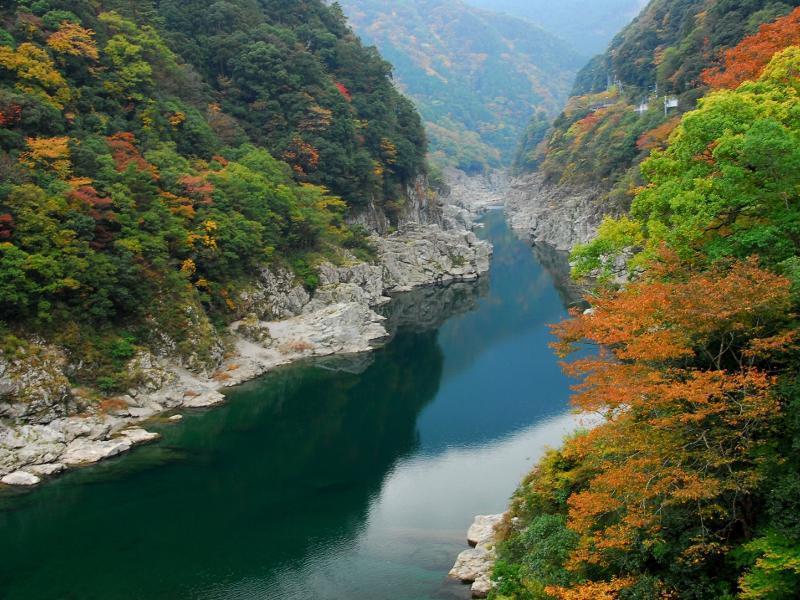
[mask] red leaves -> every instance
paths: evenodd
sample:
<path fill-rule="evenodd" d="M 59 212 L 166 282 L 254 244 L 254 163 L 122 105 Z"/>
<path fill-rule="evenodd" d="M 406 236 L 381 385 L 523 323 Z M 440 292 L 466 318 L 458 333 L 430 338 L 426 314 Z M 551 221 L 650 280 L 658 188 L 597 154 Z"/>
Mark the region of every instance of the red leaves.
<path fill-rule="evenodd" d="M 130 165 L 134 165 L 137 170 L 149 173 L 155 181 L 158 177 L 158 172 L 155 166 L 146 161 L 136 146 L 135 136 L 131 133 L 127 132 L 119 132 L 105 139 L 111 150 L 116 167 L 119 172 L 123 172 L 127 170 Z"/>
<path fill-rule="evenodd" d="M 637 141 L 637 148 L 641 151 L 651 151 L 655 149 L 662 149 L 666 148 L 669 137 L 680 122 L 680 117 L 674 117 L 655 128 L 641 135 Z"/>
<path fill-rule="evenodd" d="M 0 214 L 0 241 L 7 241 L 12 237 L 14 228 L 14 220 L 12 215 L 8 213 Z"/>
<path fill-rule="evenodd" d="M 116 221 L 117 217 L 113 209 L 113 199 L 101 196 L 94 187 L 89 185 L 79 187 L 70 193 L 70 198 L 95 221 L 95 228 L 94 237 L 90 244 L 95 249 L 102 249 L 108 246 L 113 240 L 116 227 Z"/>
<path fill-rule="evenodd" d="M 347 87 L 343 84 L 339 82 L 335 82 L 335 86 L 340 93 L 348 102 L 352 101 L 352 96 L 350 92 Z"/>
<path fill-rule="evenodd" d="M 215 189 L 213 183 L 207 180 L 205 176 L 201 175 L 196 176 L 186 175 L 179 179 L 179 183 L 182 185 L 187 196 L 204 205 L 209 205 L 213 204 L 213 193 Z"/>
<path fill-rule="evenodd" d="M 745 81 L 757 79 L 774 54 L 790 46 L 800 44 L 800 6 L 791 13 L 769 24 L 762 25 L 759 32 L 742 40 L 737 46 L 725 51 L 722 66 L 706 69 L 701 75 L 702 82 L 716 89 L 724 88 L 734 89 Z"/>
<path fill-rule="evenodd" d="M 11 104 L 0 109 L 0 127 L 8 127 L 15 124 L 20 120 L 22 111 L 21 106 L 15 104 Z"/>

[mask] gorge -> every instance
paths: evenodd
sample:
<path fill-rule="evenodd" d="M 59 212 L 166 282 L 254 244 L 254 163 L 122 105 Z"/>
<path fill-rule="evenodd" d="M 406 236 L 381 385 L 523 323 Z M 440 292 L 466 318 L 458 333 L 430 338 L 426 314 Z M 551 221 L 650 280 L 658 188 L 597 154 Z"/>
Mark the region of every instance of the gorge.
<path fill-rule="evenodd" d="M 0 598 L 12 600 L 270 599 L 281 600 L 794 600 L 800 584 L 800 0 L 564 0 L 397 0 L 12 0 L 0 3 Z"/>
<path fill-rule="evenodd" d="M 0 495 L 0 535 L 5 542 L 0 582 L 6 599 L 62 596 L 118 598 L 164 597 L 223 598 L 462 598 L 466 589 L 445 579 L 474 514 L 487 510 L 502 511 L 512 490 L 545 445 L 555 445 L 576 423 L 566 404 L 569 384 L 547 346 L 547 325 L 566 314 L 563 296 L 531 250 L 509 230 L 500 211 L 487 214 L 480 235 L 494 244 L 491 274 L 479 281 L 403 293 L 385 307 L 392 341 L 373 353 L 308 362 L 286 367 L 230 391 L 226 404 L 207 412 L 185 412 L 182 422 L 153 424 L 162 439 L 131 454 L 70 473 L 33 492 Z"/>

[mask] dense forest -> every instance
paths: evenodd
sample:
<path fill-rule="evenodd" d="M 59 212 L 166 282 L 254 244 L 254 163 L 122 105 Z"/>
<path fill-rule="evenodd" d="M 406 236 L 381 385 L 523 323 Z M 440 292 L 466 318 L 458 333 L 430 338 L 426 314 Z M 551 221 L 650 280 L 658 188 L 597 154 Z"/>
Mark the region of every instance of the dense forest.
<path fill-rule="evenodd" d="M 692 109 L 709 88 L 702 76 L 703 71 L 714 66 L 722 53 L 749 35 L 755 34 L 761 25 L 788 13 L 798 2 L 791 0 L 780 2 L 761 0 L 748 1 L 657 0 L 650 3 L 635 20 L 614 39 L 608 51 L 592 60 L 578 75 L 572 98 L 549 132 L 542 132 L 537 122 L 531 127 L 540 133 L 524 140 L 515 162 L 516 169 L 521 172 L 538 168 L 551 183 L 600 186 L 609 212 L 626 208 L 631 201 L 630 190 L 641 184 L 637 165 L 654 149 L 661 148 L 676 125 L 680 114 Z"/>
<path fill-rule="evenodd" d="M 617 73 L 644 86 L 657 82 L 678 94 L 708 92 L 693 109 L 655 135 L 657 143 L 643 165 L 629 216 L 605 220 L 597 240 L 575 252 L 578 273 L 607 274 L 615 254 L 631 255 L 627 282 L 621 288 L 603 277 L 587 300 L 591 307 L 554 327 L 556 351 L 564 358 L 566 371 L 577 379 L 575 408 L 602 417 L 600 426 L 572 435 L 561 449 L 550 451 L 517 491 L 502 530 L 494 598 L 563 599 L 792 599 L 800 588 L 800 396 L 797 310 L 800 300 L 800 9 L 767 2 L 655 2 L 616 40 L 609 58 Z M 595 144 L 590 111 L 581 117 L 585 145 Z M 647 59 L 655 51 L 656 75 Z M 617 135 L 632 133 L 617 123 Z M 671 22 L 680 33 L 660 27 Z M 587 358 L 587 345 L 597 349 Z M 632 47 L 643 53 L 637 61 Z M 715 39 L 717 51 L 706 46 Z"/>
<path fill-rule="evenodd" d="M 526 123 L 534 115 L 548 122 L 560 109 L 568 94 L 575 73 L 585 61 L 567 44 L 528 21 L 473 8 L 460 0 L 417 0 L 389 3 L 378 0 L 344 0 L 341 4 L 357 31 L 365 41 L 377 45 L 383 55 L 395 66 L 397 83 L 415 102 L 427 126 L 432 160 L 438 166 L 456 166 L 468 172 L 477 172 L 510 164 Z"/>
<path fill-rule="evenodd" d="M 322 256 L 336 257 L 338 247 L 368 254 L 363 232 L 346 225 L 345 216 L 371 203 L 391 215 L 402 208 L 407 186 L 425 172 L 426 142 L 419 115 L 392 85 L 390 65 L 373 49 L 365 48 L 350 30 L 340 9 L 317 0 L 228 0 L 209 4 L 192 1 L 19 0 L 0 3 L 0 314 L 4 352 L 15 353 L 23 335 L 37 333 L 68 349 L 79 366 L 74 378 L 94 382 L 107 391 L 126 389 L 121 365 L 157 335 L 198 338 L 236 316 L 236 292 L 261 265 L 279 262 L 293 269 L 310 288 L 315 284 L 314 263 Z M 202 343 L 190 351 L 203 353 Z"/>

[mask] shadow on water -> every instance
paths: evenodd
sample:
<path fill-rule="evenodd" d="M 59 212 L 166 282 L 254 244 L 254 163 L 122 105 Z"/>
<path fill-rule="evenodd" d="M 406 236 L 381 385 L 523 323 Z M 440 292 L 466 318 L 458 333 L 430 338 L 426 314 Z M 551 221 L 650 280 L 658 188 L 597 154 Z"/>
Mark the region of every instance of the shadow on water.
<path fill-rule="evenodd" d="M 496 243 L 492 274 L 480 282 L 420 290 L 397 298 L 386 311 L 393 338 L 385 348 L 371 354 L 334 358 L 290 366 L 231 391 L 229 404 L 208 412 L 187 413 L 182 423 L 157 427 L 164 439 L 124 457 L 66 475 L 29 493 L 0 495 L 0 600 L 216 599 L 347 600 L 462 598 L 466 591 L 444 579 L 448 567 L 463 544 L 464 529 L 476 511 L 501 508 L 541 444 L 558 441 L 566 421 L 549 421 L 565 413 L 568 385 L 546 345 L 550 339 L 546 325 L 564 316 L 564 307 L 550 275 L 525 244 L 514 238 L 500 214 L 491 214 L 482 235 Z M 494 479 L 478 493 L 470 493 L 469 474 Z"/>
<path fill-rule="evenodd" d="M 180 425 L 161 427 L 162 441 L 125 457 L 71 473 L 29 494 L 0 497 L 0 598 L 188 598 L 231 577 L 269 579 L 269 573 L 305 556 L 311 548 L 333 543 L 346 545 L 356 537 L 372 496 L 378 492 L 384 477 L 396 461 L 414 451 L 419 442 L 415 424 L 419 412 L 437 395 L 444 358 L 436 341 L 436 329 L 449 315 L 473 309 L 481 292 L 481 284 L 461 284 L 447 288 L 429 289 L 398 298 L 390 319 L 396 335 L 387 347 L 375 353 L 331 359 L 287 368 L 233 390 L 231 403 L 212 411 L 188 414 Z M 303 514 L 302 523 L 286 516 Z"/>

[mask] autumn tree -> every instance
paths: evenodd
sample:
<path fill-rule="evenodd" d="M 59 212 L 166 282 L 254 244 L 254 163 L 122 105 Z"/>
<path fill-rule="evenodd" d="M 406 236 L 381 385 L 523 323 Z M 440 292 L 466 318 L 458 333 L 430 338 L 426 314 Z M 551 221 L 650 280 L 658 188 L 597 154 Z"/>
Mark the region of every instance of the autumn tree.
<path fill-rule="evenodd" d="M 568 562 L 569 568 L 587 575 L 595 566 L 626 581 L 644 575 L 649 560 L 665 569 L 673 561 L 689 569 L 718 559 L 732 539 L 752 531 L 755 524 L 752 495 L 763 482 L 759 457 L 780 414 L 780 404 L 773 391 L 775 361 L 795 344 L 797 334 L 792 325 L 791 281 L 758 267 L 756 259 L 697 273 L 668 253 L 639 280 L 620 292 L 605 291 L 593 298 L 591 310 L 555 327 L 559 352 L 565 356 L 589 341 L 604 348 L 597 356 L 568 363 L 567 372 L 581 379 L 574 402 L 581 411 L 601 413 L 605 423 L 568 443 L 593 473 L 585 487 L 569 497 L 569 528 L 581 536 Z M 572 591 L 554 590 L 557 598 L 588 598 L 598 582 L 589 577 Z"/>
<path fill-rule="evenodd" d="M 771 23 L 762 25 L 757 33 L 744 39 L 736 46 L 725 51 L 722 60 L 722 65 L 706 69 L 701 76 L 704 83 L 715 89 L 725 88 L 734 89 L 745 81 L 757 79 L 775 54 L 787 47 L 800 44 L 800 6 L 789 14 Z"/>

